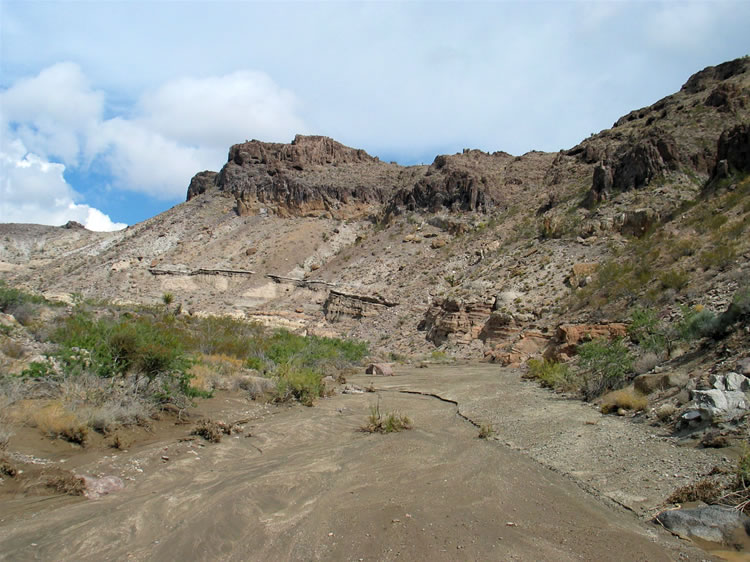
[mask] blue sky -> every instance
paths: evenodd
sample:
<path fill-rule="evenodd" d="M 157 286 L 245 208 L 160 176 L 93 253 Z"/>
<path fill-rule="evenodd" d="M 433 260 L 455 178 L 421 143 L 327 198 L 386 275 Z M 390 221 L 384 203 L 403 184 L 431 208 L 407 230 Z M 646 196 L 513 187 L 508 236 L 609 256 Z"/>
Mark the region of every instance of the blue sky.
<path fill-rule="evenodd" d="M 678 90 L 691 74 L 704 67 L 749 54 L 750 2 L 290 2 L 198 1 L 37 2 L 0 0 L 0 222 L 59 224 L 75 219 L 95 230 L 108 230 L 141 221 L 183 200 L 191 175 L 203 169 L 220 170 L 230 145 L 250 139 L 288 143 L 296 133 L 322 134 L 385 159 L 407 164 L 432 161 L 437 154 L 458 152 L 467 147 L 521 154 L 532 149 L 554 151 L 570 147 L 592 133 L 611 126 L 618 117 Z"/>

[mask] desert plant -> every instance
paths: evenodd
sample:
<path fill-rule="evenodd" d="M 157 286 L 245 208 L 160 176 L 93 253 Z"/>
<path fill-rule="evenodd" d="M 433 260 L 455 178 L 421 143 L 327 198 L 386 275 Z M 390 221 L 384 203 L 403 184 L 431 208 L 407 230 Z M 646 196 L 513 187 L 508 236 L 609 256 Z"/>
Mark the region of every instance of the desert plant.
<path fill-rule="evenodd" d="M 654 309 L 638 307 L 631 311 L 631 321 L 628 327 L 628 334 L 633 342 L 637 344 L 646 351 L 661 354 L 667 350 L 668 342 L 666 331 Z"/>
<path fill-rule="evenodd" d="M 497 432 L 494 426 L 490 423 L 486 424 L 481 424 L 480 429 L 478 436 L 479 439 L 489 439 L 495 436 Z"/>
<path fill-rule="evenodd" d="M 173 294 L 169 292 L 165 292 L 162 296 L 162 301 L 165 306 L 168 307 L 172 304 L 174 300 L 174 296 Z"/>
<path fill-rule="evenodd" d="M 633 372 L 633 357 L 621 338 L 610 341 L 602 340 L 594 340 L 580 345 L 578 349 L 579 364 L 583 371 L 583 377 L 584 383 L 582 389 L 585 400 L 590 400 L 609 390 L 615 390 L 622 387 L 628 381 L 627 376 Z"/>
<path fill-rule="evenodd" d="M 600 411 L 605 414 L 617 412 L 621 409 L 623 410 L 640 411 L 644 410 L 648 407 L 648 402 L 647 398 L 638 392 L 630 388 L 613 391 L 603 396 Z"/>
<path fill-rule="evenodd" d="M 384 415 L 380 412 L 380 402 L 378 398 L 377 403 L 370 408 L 370 414 L 365 425 L 360 428 L 361 431 L 371 433 L 380 433 L 384 434 L 398 432 L 405 430 L 412 429 L 412 421 L 406 416 L 396 412 L 390 412 Z"/>
<path fill-rule="evenodd" d="M 558 390 L 567 391 L 571 391 L 577 389 L 579 382 L 575 374 L 566 364 L 543 358 L 544 359 L 528 359 L 527 364 L 528 370 L 526 376 L 530 378 L 538 379 L 541 385 Z"/>
<path fill-rule="evenodd" d="M 701 306 L 691 308 L 682 307 L 682 319 L 677 322 L 674 329 L 678 338 L 685 341 L 691 341 L 714 334 L 719 326 L 717 314 Z"/>

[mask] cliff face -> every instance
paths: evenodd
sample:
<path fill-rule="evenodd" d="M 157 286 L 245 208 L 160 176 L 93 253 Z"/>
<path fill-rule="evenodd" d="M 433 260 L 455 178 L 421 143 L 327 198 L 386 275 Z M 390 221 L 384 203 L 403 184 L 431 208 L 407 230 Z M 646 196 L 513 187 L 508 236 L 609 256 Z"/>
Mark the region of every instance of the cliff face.
<path fill-rule="evenodd" d="M 236 203 L 235 210 L 240 216 L 256 214 L 263 209 L 270 210 L 280 215 L 299 215 L 327 213 L 334 216 L 364 215 L 371 206 L 383 204 L 398 181 L 402 167 L 397 165 L 384 163 L 360 149 L 349 148 L 327 137 L 299 135 L 289 144 L 252 141 L 230 147 L 228 162 L 217 175 L 212 176 L 210 172 L 202 172 L 194 177 L 188 191 L 188 200 L 213 188 L 233 197 Z"/>

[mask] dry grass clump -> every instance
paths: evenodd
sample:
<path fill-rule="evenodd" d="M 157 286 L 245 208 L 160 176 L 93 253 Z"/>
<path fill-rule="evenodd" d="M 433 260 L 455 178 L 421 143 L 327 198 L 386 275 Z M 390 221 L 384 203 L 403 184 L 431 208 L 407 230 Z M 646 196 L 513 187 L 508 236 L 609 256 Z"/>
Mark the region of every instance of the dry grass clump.
<path fill-rule="evenodd" d="M 701 501 L 707 503 L 713 503 L 720 497 L 722 490 L 721 485 L 715 481 L 706 478 L 678 488 L 667 498 L 667 502 L 675 504 L 680 504 L 688 502 Z"/>
<path fill-rule="evenodd" d="M 648 405 L 647 398 L 632 388 L 626 388 L 608 393 L 602 398 L 602 402 L 600 407 L 600 411 L 605 414 L 616 412 L 621 409 L 632 411 L 641 411 L 646 409 Z"/>
<path fill-rule="evenodd" d="M 84 479 L 70 472 L 57 468 L 45 470 L 40 477 L 39 482 L 39 486 L 48 490 L 51 490 L 59 494 L 75 496 L 83 496 L 86 489 Z"/>
<path fill-rule="evenodd" d="M 3 457 L 0 457 L 0 476 L 7 476 L 13 478 L 18 474 L 18 471 L 14 465 L 7 459 Z"/>
<path fill-rule="evenodd" d="M 369 433 L 379 433 L 384 434 L 402 431 L 412 429 L 412 421 L 406 416 L 393 411 L 386 414 L 381 414 L 379 403 L 372 407 L 366 424 L 360 428 L 361 431 Z"/>
<path fill-rule="evenodd" d="M 231 425 L 221 421 L 215 421 L 208 419 L 199 421 L 196 427 L 190 434 L 202 437 L 208 441 L 214 443 L 219 443 L 224 435 L 231 435 L 233 431 L 234 427 Z"/>
<path fill-rule="evenodd" d="M 26 407 L 31 407 L 30 416 L 30 421 L 32 425 L 50 437 L 63 439 L 70 442 L 85 445 L 88 435 L 88 427 L 76 414 L 66 409 L 60 401 L 51 401 L 46 406 L 39 408 L 33 408 L 33 401 L 25 401 Z"/>
<path fill-rule="evenodd" d="M 478 436 L 479 439 L 489 439 L 493 437 L 497 434 L 495 427 L 491 424 L 482 424 Z"/>

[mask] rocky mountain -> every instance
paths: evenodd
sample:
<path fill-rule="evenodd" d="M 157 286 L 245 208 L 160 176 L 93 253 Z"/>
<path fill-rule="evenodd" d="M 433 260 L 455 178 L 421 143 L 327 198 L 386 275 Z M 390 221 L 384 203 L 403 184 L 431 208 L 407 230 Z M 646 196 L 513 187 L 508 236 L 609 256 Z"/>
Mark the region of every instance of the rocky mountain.
<path fill-rule="evenodd" d="M 558 154 L 533 151 L 520 156 L 467 149 L 458 154 L 437 156 L 431 165 L 406 167 L 384 161 L 325 137 L 298 136 L 289 144 L 250 141 L 232 146 L 222 170 L 198 172 L 189 184 L 186 202 L 148 220 L 116 233 L 94 233 L 69 225 L 61 228 L 0 224 L 0 271 L 4 279 L 45 293 L 72 294 L 118 301 L 157 303 L 166 291 L 190 314 L 231 314 L 311 333 L 347 335 L 369 340 L 377 351 L 396 354 L 426 353 L 439 348 L 448 354 L 514 363 L 569 342 L 573 331 L 560 327 L 585 324 L 592 329 L 614 330 L 636 304 L 654 307 L 665 317 L 679 313 L 680 307 L 699 305 L 723 311 L 748 274 L 750 206 L 750 59 L 745 57 L 696 72 L 677 93 L 623 116 L 611 127 Z"/>

